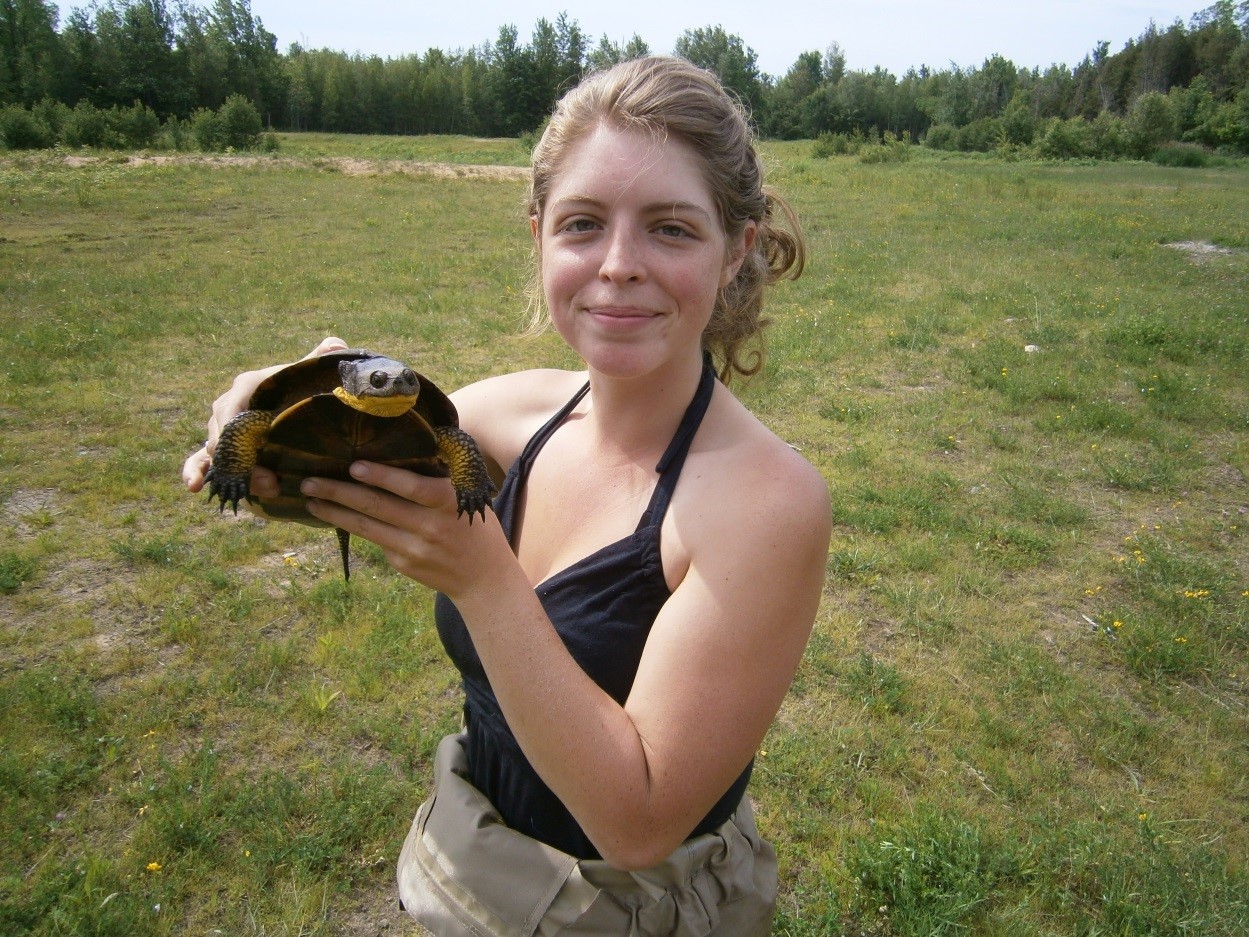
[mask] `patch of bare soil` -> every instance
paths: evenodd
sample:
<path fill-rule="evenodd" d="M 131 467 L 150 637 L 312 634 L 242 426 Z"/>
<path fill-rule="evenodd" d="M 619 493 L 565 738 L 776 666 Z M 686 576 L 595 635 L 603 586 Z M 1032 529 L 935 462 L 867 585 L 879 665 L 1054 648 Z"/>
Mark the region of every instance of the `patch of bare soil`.
<path fill-rule="evenodd" d="M 1240 250 L 1224 247 L 1205 241 L 1182 241 L 1162 244 L 1163 247 L 1183 251 L 1193 263 L 1203 263 L 1212 257 L 1219 256 L 1242 256 L 1249 255 L 1249 251 Z"/>
<path fill-rule="evenodd" d="M 0 516 L 15 526 L 18 538 L 25 538 L 35 534 L 35 527 L 28 520 L 38 516 L 53 516 L 61 512 L 61 495 L 56 489 L 48 488 L 27 489 L 19 488 L 6 499 L 0 509 Z"/>
<path fill-rule="evenodd" d="M 521 180 L 527 178 L 529 170 L 525 167 L 493 165 L 459 164 L 405 160 L 377 160 L 348 157 L 319 157 L 311 160 L 311 165 L 331 169 L 349 175 L 378 175 L 392 173 L 429 176 L 441 178 L 478 178 L 504 180 Z M 305 165 L 306 161 L 283 157 L 244 155 L 179 155 L 132 155 L 125 160 L 125 165 L 183 165 L 188 164 L 248 167 L 260 165 L 273 166 L 292 166 Z M 64 157 L 65 166 L 80 167 L 106 161 L 103 157 L 71 155 Z"/>
<path fill-rule="evenodd" d="M 379 862 L 379 886 L 370 892 L 356 895 L 349 910 L 340 913 L 335 932 L 343 937 L 422 937 L 430 932 L 410 918 L 408 914 L 399 907 L 398 890 L 393 880 L 393 859 Z"/>

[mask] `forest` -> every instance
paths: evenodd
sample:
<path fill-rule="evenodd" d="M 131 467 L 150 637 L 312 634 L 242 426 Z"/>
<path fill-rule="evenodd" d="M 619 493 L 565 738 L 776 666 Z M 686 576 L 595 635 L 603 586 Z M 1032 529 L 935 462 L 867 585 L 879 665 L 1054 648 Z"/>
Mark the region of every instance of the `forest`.
<path fill-rule="evenodd" d="M 522 136 L 538 129 L 558 96 L 587 70 L 650 51 L 672 52 L 713 70 L 747 104 L 763 137 L 841 141 L 892 139 L 952 150 L 1009 152 L 1031 147 L 1041 156 L 1141 157 L 1168 141 L 1212 151 L 1249 153 L 1249 1 L 1220 0 L 1183 22 L 1143 24 L 1143 32 L 1117 52 L 1094 37 L 1082 62 L 1025 68 L 997 54 L 974 66 L 913 67 L 900 77 L 878 66 L 870 71 L 847 69 L 844 49 L 830 36 L 825 49 L 803 52 L 783 76 L 764 74 L 744 38 L 716 26 L 686 30 L 672 50 L 652 49 L 636 34 L 626 43 L 591 38 L 565 13 L 537 21 L 527 42 L 514 24 L 501 25 L 494 39 L 468 49 L 435 49 L 396 58 L 290 45 L 284 52 L 245 0 L 215 0 L 203 6 L 181 0 L 111 0 L 73 9 L 61 23 L 57 5 L 41 0 L 0 0 L 0 144 L 12 148 L 64 145 L 175 146 L 227 141 L 220 122 L 242 121 L 244 143 L 259 142 L 261 129 L 369 134 L 463 134 L 488 137 Z"/>

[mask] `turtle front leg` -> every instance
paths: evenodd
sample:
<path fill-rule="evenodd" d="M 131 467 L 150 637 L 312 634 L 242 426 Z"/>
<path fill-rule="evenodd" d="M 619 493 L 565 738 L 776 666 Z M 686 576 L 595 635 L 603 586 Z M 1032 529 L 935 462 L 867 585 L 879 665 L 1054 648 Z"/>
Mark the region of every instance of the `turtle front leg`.
<path fill-rule="evenodd" d="M 256 465 L 258 452 L 265 442 L 273 419 L 273 412 L 260 410 L 247 410 L 238 414 L 225 425 L 219 438 L 210 469 L 206 475 L 210 500 L 216 496 L 220 502 L 219 511 L 223 511 L 226 504 L 230 503 L 236 515 L 239 500 L 248 498 L 251 469 Z"/>
<path fill-rule="evenodd" d="M 457 427 L 436 427 L 434 431 L 438 444 L 438 456 L 450 469 L 450 477 L 457 495 L 457 515 L 469 514 L 471 524 L 473 514 L 479 513 L 484 521 L 485 511 L 496 491 L 480 449 L 472 436 Z"/>

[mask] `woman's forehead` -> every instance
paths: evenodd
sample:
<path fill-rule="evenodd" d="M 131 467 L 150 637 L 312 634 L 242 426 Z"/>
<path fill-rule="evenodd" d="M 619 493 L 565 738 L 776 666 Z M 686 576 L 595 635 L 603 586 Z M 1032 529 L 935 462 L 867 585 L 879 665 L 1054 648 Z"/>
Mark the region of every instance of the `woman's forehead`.
<path fill-rule="evenodd" d="M 548 197 L 549 203 L 568 198 L 602 200 L 606 198 L 637 197 L 648 201 L 697 205 L 718 216 L 714 199 L 704 177 L 705 164 L 693 147 L 679 138 L 661 137 L 643 130 L 625 129 L 600 124 L 570 146 L 553 175 Z"/>

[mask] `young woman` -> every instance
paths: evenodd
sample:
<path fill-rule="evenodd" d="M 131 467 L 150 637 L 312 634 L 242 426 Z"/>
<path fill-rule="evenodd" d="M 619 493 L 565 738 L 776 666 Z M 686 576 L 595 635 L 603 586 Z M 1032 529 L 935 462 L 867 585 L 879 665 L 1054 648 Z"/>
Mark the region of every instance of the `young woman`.
<path fill-rule="evenodd" d="M 760 329 L 763 286 L 802 269 L 803 245 L 790 210 L 763 189 L 761 166 L 743 113 L 712 76 L 678 59 L 651 56 L 591 76 L 562 100 L 534 154 L 530 211 L 544 315 L 585 364 L 584 372 L 529 371 L 488 379 L 452 394 L 463 427 L 477 439 L 502 489 L 486 524 L 459 519 L 450 483 L 372 464 L 353 465 L 355 484 L 310 478 L 304 488 L 316 516 L 380 545 L 393 568 L 439 591 L 435 621 L 448 652 L 465 677 L 465 731 L 439 747 L 434 796 L 420 809 L 399 862 L 400 895 L 409 912 L 437 934 L 768 934 L 777 885 L 774 853 L 756 832 L 745 791 L 753 758 L 792 680 L 818 609 L 830 530 L 827 486 L 820 474 L 746 410 L 721 381 L 745 372 L 743 345 Z M 268 370 L 242 374 L 214 407 L 208 446 L 188 459 L 183 479 L 198 492 L 216 434 Z M 270 491 L 276 480 L 257 470 L 252 488 Z M 313 354 L 345 346 L 328 338 Z"/>

